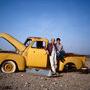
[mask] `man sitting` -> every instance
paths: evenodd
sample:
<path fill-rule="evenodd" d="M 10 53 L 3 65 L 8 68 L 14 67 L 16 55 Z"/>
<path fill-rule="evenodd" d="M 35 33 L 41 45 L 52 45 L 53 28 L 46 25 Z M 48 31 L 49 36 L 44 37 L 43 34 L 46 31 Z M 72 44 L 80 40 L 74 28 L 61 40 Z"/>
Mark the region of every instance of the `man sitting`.
<path fill-rule="evenodd" d="M 59 38 L 57 38 L 56 41 L 57 54 L 57 60 L 65 61 L 64 60 L 64 58 L 65 52 L 63 48 L 63 46 L 60 41 L 62 40 Z"/>

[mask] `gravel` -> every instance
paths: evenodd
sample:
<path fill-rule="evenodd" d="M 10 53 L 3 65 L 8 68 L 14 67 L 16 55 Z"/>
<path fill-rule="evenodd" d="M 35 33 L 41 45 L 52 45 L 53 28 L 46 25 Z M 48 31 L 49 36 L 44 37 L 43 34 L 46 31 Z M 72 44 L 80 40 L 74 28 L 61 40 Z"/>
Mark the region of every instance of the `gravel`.
<path fill-rule="evenodd" d="M 0 72 L 0 90 L 90 90 L 90 58 L 89 57 L 86 63 L 89 68 L 89 73 L 87 74 L 86 74 L 79 72 L 70 72 L 66 73 L 64 72 L 59 75 L 61 76 L 53 77 L 48 77 L 45 75 L 41 75 L 29 72 L 29 69 L 28 72 L 19 72 L 11 74 L 5 74 Z"/>

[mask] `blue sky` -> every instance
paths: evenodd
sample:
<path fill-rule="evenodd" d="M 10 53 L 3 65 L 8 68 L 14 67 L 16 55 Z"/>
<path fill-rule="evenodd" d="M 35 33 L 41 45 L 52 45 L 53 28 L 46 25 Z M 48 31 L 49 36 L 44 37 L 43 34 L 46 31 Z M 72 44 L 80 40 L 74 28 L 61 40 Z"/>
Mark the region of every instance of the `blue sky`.
<path fill-rule="evenodd" d="M 90 0 L 0 0 L 0 32 L 5 32 L 10 34 L 22 42 L 24 42 L 27 36 L 39 36 L 48 38 L 50 41 L 50 39 L 52 36 L 52 35 L 56 38 L 60 36 L 60 37 L 62 40 L 63 45 L 66 52 L 71 52 L 83 54 L 90 54 Z M 60 33 L 62 33 L 61 37 L 60 34 Z"/>

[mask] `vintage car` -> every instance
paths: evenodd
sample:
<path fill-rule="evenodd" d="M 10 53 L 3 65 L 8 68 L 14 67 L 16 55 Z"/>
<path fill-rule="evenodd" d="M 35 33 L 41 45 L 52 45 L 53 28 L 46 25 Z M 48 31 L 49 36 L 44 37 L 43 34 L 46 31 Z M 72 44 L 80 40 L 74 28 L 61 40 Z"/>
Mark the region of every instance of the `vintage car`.
<path fill-rule="evenodd" d="M 27 67 L 30 68 L 37 68 L 46 69 L 50 69 L 50 64 L 48 56 L 49 58 L 49 56 L 46 49 L 49 42 L 48 39 L 39 37 L 28 37 L 25 42 L 24 44 L 19 41 L 10 35 L 6 33 L 1 33 L 0 36 L 0 38 L 2 38 L 9 42 L 13 47 L 17 50 L 13 51 L 0 50 L 0 68 L 2 72 L 7 73 L 12 73 L 16 71 L 16 70 L 20 71 L 24 71 Z M 66 54 L 64 58 L 64 62 L 63 63 L 60 59 L 58 62 L 58 71 L 62 71 L 66 69 L 67 70 L 77 69 L 78 70 L 83 68 L 87 66 L 85 66 L 86 57 L 82 55 Z"/>

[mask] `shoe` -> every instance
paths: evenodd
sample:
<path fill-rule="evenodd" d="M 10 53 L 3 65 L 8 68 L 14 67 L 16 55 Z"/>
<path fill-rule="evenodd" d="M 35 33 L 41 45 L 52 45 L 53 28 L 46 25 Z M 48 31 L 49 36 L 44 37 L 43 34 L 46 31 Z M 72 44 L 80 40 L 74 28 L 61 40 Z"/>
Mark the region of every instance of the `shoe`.
<path fill-rule="evenodd" d="M 52 75 L 56 75 L 56 72 L 52 72 Z"/>
<path fill-rule="evenodd" d="M 52 75 L 52 74 L 51 70 L 50 70 L 47 76 L 51 77 Z"/>
<path fill-rule="evenodd" d="M 58 76 L 61 74 L 57 73 L 55 74 Z"/>

